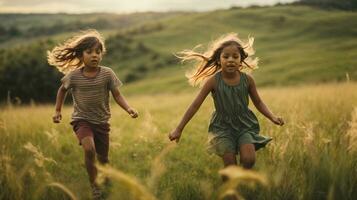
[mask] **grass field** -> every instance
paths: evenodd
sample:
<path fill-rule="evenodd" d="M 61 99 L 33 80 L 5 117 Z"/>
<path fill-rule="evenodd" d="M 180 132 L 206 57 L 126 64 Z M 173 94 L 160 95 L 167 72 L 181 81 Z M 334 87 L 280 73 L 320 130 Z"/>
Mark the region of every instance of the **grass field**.
<path fill-rule="evenodd" d="M 36 82 L 38 73 L 32 73 L 33 65 L 47 67 L 45 51 L 35 47 L 42 41 L 61 42 L 78 29 L 93 25 L 107 38 L 107 46 L 112 51 L 103 58 L 103 64 L 113 68 L 123 81 L 126 73 L 143 74 L 139 78 L 121 88 L 131 105 L 140 111 L 139 119 L 132 119 L 116 105 L 112 105 L 110 156 L 110 166 L 100 167 L 100 181 L 107 175 L 113 183 L 107 199 L 143 199 L 184 200 L 221 199 L 227 194 L 238 195 L 247 199 L 326 200 L 357 199 L 357 65 L 355 57 L 357 52 L 357 13 L 337 10 L 325 10 L 304 6 L 287 6 L 236 8 L 196 13 L 148 13 L 128 15 L 95 14 L 71 15 L 0 15 L 6 22 L 2 26 L 19 28 L 19 36 L 12 35 L 0 38 L 1 77 L 10 77 L 11 83 L 0 80 L 4 94 L 16 94 L 16 86 L 23 86 L 30 95 L 42 90 L 30 87 L 37 83 L 42 87 L 43 81 Z M 244 40 L 249 34 L 255 37 L 256 56 L 260 58 L 260 68 L 253 74 L 262 98 L 272 111 L 286 120 L 286 126 L 276 127 L 253 108 L 261 124 L 261 134 L 273 137 L 273 141 L 264 149 L 257 152 L 257 161 L 253 171 L 242 171 L 239 167 L 222 171 L 223 163 L 219 157 L 207 153 L 205 149 L 209 119 L 213 109 L 213 101 L 209 96 L 197 114 L 188 125 L 179 144 L 170 142 L 166 136 L 176 126 L 199 89 L 189 87 L 183 74 L 192 63 L 181 65 L 174 58 L 173 53 L 202 44 L 204 48 L 210 41 L 227 32 L 237 32 Z M 3 97 L 0 108 L 0 200 L 77 199 L 90 199 L 90 188 L 84 164 L 83 152 L 69 124 L 72 107 L 66 104 L 63 111 L 64 120 L 59 124 L 53 124 L 51 118 L 54 112 L 54 105 L 44 104 L 19 105 L 7 104 Z M 30 69 L 28 73 L 9 75 L 8 69 Z M 123 35 L 130 38 L 131 43 L 125 43 L 130 49 L 120 49 Z M 226 184 L 222 184 L 220 174 L 226 174 L 227 170 L 232 180 Z"/>
<path fill-rule="evenodd" d="M 196 91 L 188 91 L 177 94 L 140 95 L 129 96 L 128 101 L 140 111 L 139 119 L 132 119 L 117 106 L 112 104 L 110 161 L 110 168 L 103 168 L 101 173 L 109 176 L 114 183 L 108 199 L 141 199 L 155 198 L 160 199 L 216 199 L 231 187 L 246 199 L 354 199 L 357 195 L 357 103 L 356 83 L 342 83 L 311 86 L 265 88 L 260 90 L 260 94 L 268 106 L 276 113 L 284 117 L 286 125 L 282 127 L 275 126 L 256 112 L 262 127 L 261 133 L 275 138 L 265 149 L 258 151 L 255 172 L 251 179 L 238 176 L 235 182 L 223 186 L 218 172 L 223 166 L 219 157 L 206 153 L 205 144 L 207 137 L 207 127 L 210 114 L 213 110 L 211 97 L 207 99 L 195 117 L 188 125 L 179 144 L 170 143 L 167 137 L 168 132 L 176 126 L 185 110 L 193 99 Z M 90 189 L 84 165 L 82 150 L 69 125 L 71 106 L 66 106 L 63 111 L 64 119 L 58 126 L 50 121 L 54 109 L 53 105 L 11 106 L 1 107 L 0 122 L 0 199 L 89 199 Z M 260 184 L 258 180 L 263 177 L 267 180 L 266 185 Z M 254 184 L 257 179 L 256 188 L 247 187 Z"/>

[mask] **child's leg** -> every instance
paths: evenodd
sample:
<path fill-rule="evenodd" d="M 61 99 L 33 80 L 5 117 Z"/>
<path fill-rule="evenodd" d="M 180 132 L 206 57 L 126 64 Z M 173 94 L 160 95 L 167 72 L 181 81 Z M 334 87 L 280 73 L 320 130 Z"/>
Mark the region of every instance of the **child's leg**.
<path fill-rule="evenodd" d="M 224 166 L 226 167 L 230 165 L 237 165 L 236 156 L 236 154 L 231 152 L 227 152 L 221 157 L 223 158 Z"/>
<path fill-rule="evenodd" d="M 231 152 L 227 152 L 225 153 L 224 153 L 222 157 L 224 164 L 225 167 L 227 167 L 231 165 L 237 165 L 236 156 L 236 154 Z M 222 176 L 222 181 L 224 182 L 228 181 L 228 177 L 224 176 Z"/>
<path fill-rule="evenodd" d="M 240 156 L 240 162 L 243 167 L 244 168 L 249 169 L 253 167 L 255 163 L 255 148 L 254 144 L 243 144 L 239 146 Z"/>
<path fill-rule="evenodd" d="M 92 125 L 94 136 L 94 140 L 97 158 L 97 159 L 101 165 L 104 165 L 109 163 L 108 155 L 109 149 L 109 130 L 110 132 L 109 124 L 95 124 L 97 125 Z M 104 192 L 104 196 L 107 196 L 109 192 L 109 188 L 111 187 L 111 182 L 108 177 L 105 177 L 103 184 L 104 188 L 105 188 Z"/>
<path fill-rule="evenodd" d="M 102 124 L 98 125 L 91 126 L 93 127 L 94 139 L 95 147 L 97 155 L 97 159 L 99 162 L 99 163 L 104 165 L 105 164 L 109 163 L 108 155 L 109 149 L 109 130 L 110 132 L 109 124 Z"/>
<path fill-rule="evenodd" d="M 89 178 L 90 183 L 92 186 L 95 185 L 95 181 L 97 176 L 97 169 L 95 165 L 95 161 L 96 153 L 95 146 L 94 142 L 93 137 L 87 136 L 89 137 L 84 137 L 81 141 L 82 146 L 84 151 L 85 159 L 85 163 L 87 171 Z"/>
<path fill-rule="evenodd" d="M 96 151 L 96 150 L 93 131 L 90 123 L 85 121 L 73 121 L 71 123 L 76 134 L 84 151 L 85 163 L 90 183 L 92 190 L 93 199 L 101 199 L 102 195 L 102 193 L 100 189 L 96 183 L 97 173 L 97 169 L 95 165 Z"/>

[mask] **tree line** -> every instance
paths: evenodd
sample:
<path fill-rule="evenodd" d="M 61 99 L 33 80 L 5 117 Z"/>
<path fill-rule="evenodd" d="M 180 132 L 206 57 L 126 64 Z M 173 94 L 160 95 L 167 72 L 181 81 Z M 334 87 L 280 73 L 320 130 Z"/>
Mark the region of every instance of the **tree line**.
<path fill-rule="evenodd" d="M 340 9 L 345 10 L 356 11 L 357 9 L 357 0 L 301 0 L 297 3 L 300 4 L 302 4 L 316 6 L 324 8 L 333 9 Z"/>

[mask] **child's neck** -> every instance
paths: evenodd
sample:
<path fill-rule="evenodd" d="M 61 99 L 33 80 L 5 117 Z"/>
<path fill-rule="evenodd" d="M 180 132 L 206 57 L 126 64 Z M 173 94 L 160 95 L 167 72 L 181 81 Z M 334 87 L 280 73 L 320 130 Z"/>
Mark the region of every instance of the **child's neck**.
<path fill-rule="evenodd" d="M 100 72 L 100 68 L 98 67 L 94 67 L 84 66 L 82 72 L 83 76 L 90 78 L 92 78 L 96 77 L 99 72 Z"/>
<path fill-rule="evenodd" d="M 93 67 L 84 65 L 86 66 L 83 67 L 83 71 L 88 72 L 95 72 L 99 70 L 99 66 Z"/>
<path fill-rule="evenodd" d="M 241 76 L 240 71 L 232 72 L 226 72 L 222 71 L 222 78 L 223 80 L 226 84 L 231 86 L 235 86 L 239 84 L 241 80 Z"/>
<path fill-rule="evenodd" d="M 238 70 L 234 72 L 228 72 L 222 71 L 222 76 L 227 79 L 234 79 L 238 77 L 236 76 L 240 76 L 240 71 Z"/>

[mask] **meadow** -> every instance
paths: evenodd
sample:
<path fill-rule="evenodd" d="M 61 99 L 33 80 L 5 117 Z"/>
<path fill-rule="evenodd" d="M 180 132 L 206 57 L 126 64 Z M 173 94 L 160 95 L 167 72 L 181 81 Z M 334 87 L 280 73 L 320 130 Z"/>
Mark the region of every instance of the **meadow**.
<path fill-rule="evenodd" d="M 0 40 L 0 199 L 8 200 L 69 199 L 90 199 L 90 188 L 84 164 L 83 153 L 69 123 L 72 107 L 69 102 L 63 109 L 63 121 L 59 124 L 52 123 L 55 97 L 61 75 L 46 63 L 46 51 L 81 29 L 96 28 L 105 36 L 108 51 L 103 60 L 103 65 L 111 67 L 125 83 L 121 90 L 131 105 L 139 111 L 140 118 L 132 119 L 112 101 L 110 152 L 110 166 L 100 166 L 100 182 L 107 176 L 113 182 L 107 194 L 107 199 L 125 199 L 194 200 L 223 199 L 230 195 L 237 195 L 241 199 L 328 200 L 357 199 L 357 75 L 356 58 L 357 48 L 357 12 L 337 10 L 328 10 L 305 6 L 288 5 L 268 7 L 233 8 L 207 12 L 137 13 L 122 15 L 101 13 L 91 14 L 1 14 Z M 258 151 L 256 165 L 252 171 L 245 171 L 240 168 L 223 169 L 221 158 L 206 152 L 207 131 L 210 116 L 214 109 L 212 100 L 209 96 L 197 114 L 187 126 L 179 143 L 170 142 L 166 136 L 177 124 L 199 90 L 189 86 L 184 75 L 193 63 L 180 64 L 173 54 L 202 44 L 201 52 L 215 38 L 229 32 L 238 33 L 244 40 L 250 35 L 255 37 L 256 54 L 260 59 L 259 69 L 253 72 L 261 97 L 274 113 L 283 117 L 287 123 L 282 127 L 277 127 L 266 119 L 251 106 L 259 119 L 261 126 L 261 134 L 273 137 L 273 141 L 264 149 Z M 231 180 L 223 185 L 221 175 L 229 176 Z"/>
<path fill-rule="evenodd" d="M 261 134 L 270 136 L 275 139 L 264 149 L 257 152 L 257 162 L 252 175 L 233 170 L 238 173 L 229 184 L 223 185 L 218 171 L 224 167 L 219 157 L 207 153 L 205 149 L 208 121 L 213 108 L 212 101 L 209 96 L 197 114 L 185 129 L 182 140 L 177 144 L 168 141 L 167 135 L 177 124 L 185 110 L 193 99 L 197 90 L 193 89 L 185 92 L 173 94 L 141 95 L 129 96 L 128 101 L 140 111 L 139 119 L 132 119 L 116 105 L 112 104 L 110 165 L 101 169 L 101 176 L 108 176 L 113 182 L 107 199 L 220 199 L 225 192 L 235 192 L 248 199 L 354 199 L 357 195 L 357 103 L 356 83 L 347 83 L 301 86 L 260 88 L 260 95 L 273 112 L 284 117 L 286 124 L 282 127 L 277 127 L 255 111 L 261 123 Z M 82 150 L 69 125 L 71 107 L 66 105 L 63 111 L 64 120 L 59 124 L 52 124 L 51 119 L 54 109 L 53 105 L 42 105 L 16 106 L 11 104 L 1 108 L 0 121 L 0 153 L 0 199 L 89 199 L 90 189 L 84 166 Z"/>

